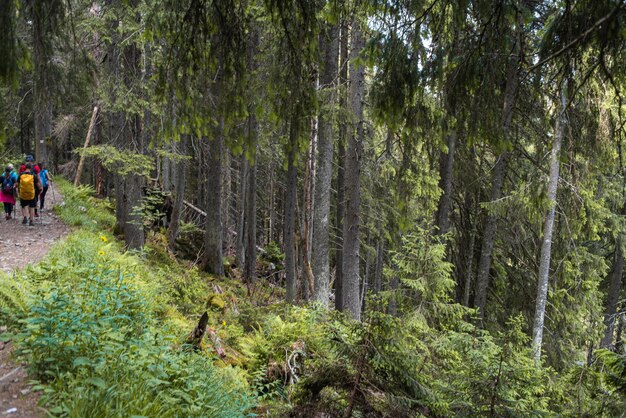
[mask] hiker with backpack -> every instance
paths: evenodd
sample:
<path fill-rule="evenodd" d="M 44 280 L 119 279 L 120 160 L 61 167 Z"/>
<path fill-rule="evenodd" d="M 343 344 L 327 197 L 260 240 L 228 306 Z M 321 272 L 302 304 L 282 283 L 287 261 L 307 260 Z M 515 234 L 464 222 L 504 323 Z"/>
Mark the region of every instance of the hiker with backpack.
<path fill-rule="evenodd" d="M 21 165 L 19 171 L 20 175 L 26 170 L 26 166 L 30 163 L 35 174 L 39 177 L 40 173 L 40 167 L 36 164 L 33 156 L 29 154 L 25 156 L 25 162 Z M 36 188 L 35 191 L 35 197 L 34 216 L 39 217 L 38 209 L 37 204 L 39 197 L 40 190 Z"/>
<path fill-rule="evenodd" d="M 50 181 L 53 180 L 48 170 L 43 162 L 39 162 L 38 165 L 40 169 L 39 176 L 42 186 L 42 190 L 39 197 L 39 208 L 41 212 L 44 208 L 46 194 L 48 190 Z"/>
<path fill-rule="evenodd" d="M 28 154 L 25 158 L 25 162 L 21 164 L 19 171 L 19 174 L 22 174 L 26 169 L 26 167 L 27 163 L 31 163 L 36 174 L 40 174 L 40 169 L 38 165 L 36 165 L 34 161 L 34 157 L 32 155 Z"/>
<path fill-rule="evenodd" d="M 16 184 L 18 179 L 17 176 L 13 170 L 13 165 L 8 165 L 5 170 L 1 178 L 1 182 L 0 199 L 4 206 L 5 215 L 5 219 L 8 220 L 12 219 L 12 214 L 14 206 L 16 202 Z"/>
<path fill-rule="evenodd" d="M 18 183 L 19 196 L 21 204 L 23 220 L 22 223 L 26 225 L 27 221 L 31 227 L 35 224 L 33 220 L 35 214 L 35 210 L 37 202 L 36 199 L 36 190 L 41 191 L 42 188 L 41 181 L 38 174 L 34 170 L 32 162 L 27 162 L 25 165 L 25 171 L 19 175 L 17 185 Z M 29 222 L 27 219 L 27 206 L 28 208 Z"/>

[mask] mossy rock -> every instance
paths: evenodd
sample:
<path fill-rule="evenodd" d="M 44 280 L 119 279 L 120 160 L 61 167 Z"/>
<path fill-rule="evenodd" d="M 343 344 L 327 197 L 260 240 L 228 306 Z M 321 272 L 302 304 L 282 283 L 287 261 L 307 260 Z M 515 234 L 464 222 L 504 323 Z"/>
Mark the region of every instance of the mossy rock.
<path fill-rule="evenodd" d="M 226 307 L 226 303 L 222 297 L 218 294 L 213 294 L 209 297 L 207 306 L 222 311 L 224 311 Z"/>

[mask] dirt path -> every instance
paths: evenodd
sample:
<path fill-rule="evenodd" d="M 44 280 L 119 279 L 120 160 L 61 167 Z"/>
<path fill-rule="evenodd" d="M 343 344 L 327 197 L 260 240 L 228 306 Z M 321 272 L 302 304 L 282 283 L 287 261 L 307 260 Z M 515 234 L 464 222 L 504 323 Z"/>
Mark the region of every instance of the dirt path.
<path fill-rule="evenodd" d="M 0 342 L 0 417 L 20 418 L 37 417 L 43 417 L 45 414 L 43 410 L 37 406 L 40 394 L 32 391 L 28 384 L 29 380 L 25 364 L 17 364 L 12 357 L 13 346 L 9 343 Z"/>
<path fill-rule="evenodd" d="M 52 183 L 46 197 L 46 208 L 32 227 L 22 224 L 22 218 L 18 207 L 18 214 L 17 219 L 5 220 L 3 210 L 0 219 L 0 270 L 9 273 L 28 264 L 37 263 L 46 255 L 53 244 L 69 232 L 69 228 L 61 222 L 50 209 L 62 201 L 62 196 Z M 25 365 L 16 363 L 11 354 L 13 350 L 12 344 L 0 342 L 0 418 L 6 417 L 13 418 L 43 417 L 46 412 L 37 406 L 40 394 L 31 391 Z M 0 333 L 5 331 L 0 323 Z"/>
<path fill-rule="evenodd" d="M 23 225 L 20 209 L 18 204 L 16 219 L 4 220 L 4 210 L 0 215 L 0 270 L 8 273 L 17 268 L 21 268 L 28 264 L 38 263 L 46 255 L 51 245 L 69 232 L 69 228 L 61 222 L 51 210 L 52 207 L 62 201 L 62 197 L 53 183 L 46 196 L 46 207 L 39 218 L 35 218 L 35 226 Z"/>

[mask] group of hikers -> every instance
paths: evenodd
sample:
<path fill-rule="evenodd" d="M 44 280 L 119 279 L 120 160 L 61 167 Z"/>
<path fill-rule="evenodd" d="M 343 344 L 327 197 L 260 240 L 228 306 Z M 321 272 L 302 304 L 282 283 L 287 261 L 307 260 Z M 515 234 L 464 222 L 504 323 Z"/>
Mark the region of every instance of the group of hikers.
<path fill-rule="evenodd" d="M 15 172 L 13 164 L 8 164 L 1 178 L 0 202 L 4 203 L 5 219 L 10 221 L 14 217 L 13 213 L 16 205 L 16 202 L 19 198 L 23 219 L 22 224 L 34 225 L 34 218 L 39 216 L 39 212 L 44 209 L 45 199 L 52 177 L 42 161 L 36 164 L 32 155 L 27 155 L 24 162 L 20 167 L 18 173 Z"/>

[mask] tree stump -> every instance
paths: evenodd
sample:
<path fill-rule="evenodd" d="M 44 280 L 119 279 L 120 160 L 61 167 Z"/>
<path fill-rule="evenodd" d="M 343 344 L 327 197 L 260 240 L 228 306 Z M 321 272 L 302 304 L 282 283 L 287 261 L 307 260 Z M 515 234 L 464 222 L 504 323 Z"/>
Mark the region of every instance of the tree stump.
<path fill-rule="evenodd" d="M 187 338 L 185 344 L 191 345 L 195 350 L 200 350 L 202 341 L 206 332 L 207 327 L 208 323 L 208 313 L 205 311 L 201 317 L 197 325 Z"/>

